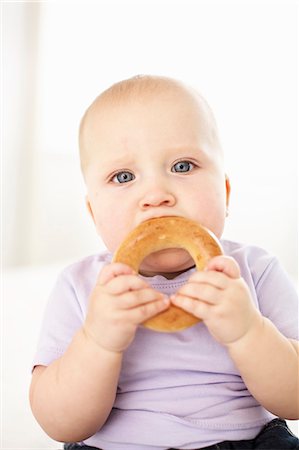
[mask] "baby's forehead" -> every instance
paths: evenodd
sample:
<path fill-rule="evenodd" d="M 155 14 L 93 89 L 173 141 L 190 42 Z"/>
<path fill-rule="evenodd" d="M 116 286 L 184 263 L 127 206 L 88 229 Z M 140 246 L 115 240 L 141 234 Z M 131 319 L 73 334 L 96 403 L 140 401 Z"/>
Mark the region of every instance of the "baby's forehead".
<path fill-rule="evenodd" d="M 177 100 L 179 105 L 184 108 L 196 110 L 200 118 L 201 127 L 205 129 L 213 142 L 219 144 L 218 139 L 218 135 L 216 123 L 211 109 L 206 101 L 199 92 L 177 80 L 165 77 L 145 76 L 141 76 L 122 81 L 113 85 L 97 97 L 87 110 L 83 117 L 80 127 L 79 139 L 81 159 L 81 163 L 88 152 L 88 144 L 95 129 L 99 126 L 99 124 L 105 122 L 105 117 L 113 115 L 116 111 L 123 115 L 127 114 L 128 108 L 132 105 L 143 108 L 150 102 L 154 101 L 157 108 L 157 114 L 159 114 L 159 101 L 167 104 L 167 100 Z"/>

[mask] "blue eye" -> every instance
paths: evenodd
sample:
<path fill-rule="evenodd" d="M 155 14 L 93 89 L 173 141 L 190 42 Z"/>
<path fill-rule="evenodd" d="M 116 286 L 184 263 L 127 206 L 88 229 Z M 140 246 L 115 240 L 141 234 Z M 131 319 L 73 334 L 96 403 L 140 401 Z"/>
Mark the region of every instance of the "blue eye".
<path fill-rule="evenodd" d="M 195 165 L 188 161 L 179 161 L 178 163 L 174 164 L 174 165 L 171 170 L 173 172 L 178 172 L 183 173 L 191 171 L 194 167 L 194 166 Z"/>
<path fill-rule="evenodd" d="M 112 181 L 116 183 L 126 183 L 133 180 L 135 177 L 131 172 L 123 171 L 124 172 L 120 172 L 114 175 L 111 180 Z"/>

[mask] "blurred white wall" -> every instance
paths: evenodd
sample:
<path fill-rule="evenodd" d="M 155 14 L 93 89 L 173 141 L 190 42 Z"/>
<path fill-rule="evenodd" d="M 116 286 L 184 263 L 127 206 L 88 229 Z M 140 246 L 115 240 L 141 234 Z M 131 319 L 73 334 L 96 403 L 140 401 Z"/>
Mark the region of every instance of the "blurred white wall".
<path fill-rule="evenodd" d="M 33 192 L 35 188 L 35 169 L 34 164 L 37 159 L 37 149 L 35 144 L 36 122 L 35 111 L 38 62 L 39 17 L 36 5 L 29 8 L 24 4 L 2 4 L 2 33 L 2 50 L 1 121 L 2 138 L 1 143 L 3 185 L 2 196 L 3 225 L 4 237 L 3 241 L 4 255 L 4 261 L 10 265 L 28 263 L 29 259 L 30 232 L 32 225 Z"/>
<path fill-rule="evenodd" d="M 79 169 L 77 134 L 80 119 L 85 109 L 98 93 L 116 81 L 140 73 L 152 73 L 172 76 L 186 81 L 202 92 L 214 110 L 219 127 L 226 156 L 226 163 L 232 186 L 231 204 L 225 237 L 259 245 L 276 254 L 293 278 L 297 273 L 297 130 L 297 7 L 295 1 L 215 1 L 185 0 L 115 1 L 109 0 L 93 2 L 15 2 L 3 4 L 3 178 L 3 225 L 4 263 L 8 266 L 46 264 L 64 260 L 73 260 L 98 251 L 102 245 L 85 210 L 84 199 L 85 192 Z"/>

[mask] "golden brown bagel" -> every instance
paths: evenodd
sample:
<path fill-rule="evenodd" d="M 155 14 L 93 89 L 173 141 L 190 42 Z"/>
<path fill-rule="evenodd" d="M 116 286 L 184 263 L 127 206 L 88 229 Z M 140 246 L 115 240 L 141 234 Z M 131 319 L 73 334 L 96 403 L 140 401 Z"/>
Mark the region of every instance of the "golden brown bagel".
<path fill-rule="evenodd" d="M 177 216 L 170 216 L 168 217 L 155 218 L 143 222 L 132 231 L 127 236 L 114 255 L 113 261 L 124 263 L 128 265 L 137 272 L 141 263 L 147 255 L 168 248 L 182 248 L 189 252 L 195 263 L 197 270 L 203 270 L 207 263 L 212 257 L 223 254 L 222 248 L 216 237 L 209 230 L 195 222 L 186 218 Z M 172 305 L 167 310 L 149 319 L 142 324 L 146 327 L 158 331 L 162 331 L 169 332 L 182 330 L 202 320 Z"/>

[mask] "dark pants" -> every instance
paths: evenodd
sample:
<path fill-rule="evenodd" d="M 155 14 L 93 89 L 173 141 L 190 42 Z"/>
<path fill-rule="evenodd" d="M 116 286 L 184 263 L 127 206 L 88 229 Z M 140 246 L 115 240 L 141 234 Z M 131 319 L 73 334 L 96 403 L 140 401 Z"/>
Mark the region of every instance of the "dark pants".
<path fill-rule="evenodd" d="M 289 429 L 285 421 L 281 419 L 274 419 L 263 427 L 259 434 L 255 438 L 250 440 L 226 441 L 207 447 L 199 449 L 193 449 L 196 450 L 252 450 L 256 449 L 261 450 L 299 450 L 299 440 Z M 64 450 L 102 450 L 95 447 L 84 445 L 82 446 L 78 444 L 64 444 Z M 176 449 L 168 449 L 171 450 L 178 450 Z"/>

